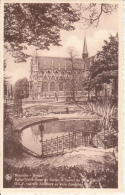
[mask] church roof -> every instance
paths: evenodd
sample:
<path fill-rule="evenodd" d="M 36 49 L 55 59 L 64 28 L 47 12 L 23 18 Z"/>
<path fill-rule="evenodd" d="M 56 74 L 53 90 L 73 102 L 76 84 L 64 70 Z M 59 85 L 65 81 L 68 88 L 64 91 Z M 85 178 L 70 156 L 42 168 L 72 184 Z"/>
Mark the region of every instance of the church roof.
<path fill-rule="evenodd" d="M 57 57 L 52 57 L 38 56 L 39 69 L 45 69 L 46 66 L 47 69 L 51 69 L 53 67 L 55 69 L 60 69 L 58 68 L 63 69 L 70 67 L 68 66 L 70 63 L 69 58 Z M 83 66 L 83 60 L 82 58 L 79 58 L 75 59 L 74 67 L 75 66 L 76 68 L 80 68 L 80 70 Z"/>

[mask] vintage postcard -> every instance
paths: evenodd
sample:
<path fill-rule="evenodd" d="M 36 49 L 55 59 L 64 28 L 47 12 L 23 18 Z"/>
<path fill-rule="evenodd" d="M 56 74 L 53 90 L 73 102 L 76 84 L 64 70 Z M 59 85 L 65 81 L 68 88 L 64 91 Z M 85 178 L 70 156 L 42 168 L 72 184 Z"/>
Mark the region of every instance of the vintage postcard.
<path fill-rule="evenodd" d="M 0 140 L 1 147 L 0 156 L 1 162 L 0 166 L 1 172 L 0 193 L 62 193 L 66 194 L 71 193 L 77 194 L 84 193 L 98 193 L 109 194 L 123 192 L 123 0 L 95 1 L 96 0 L 87 1 L 58 1 L 12 0 L 1 0 L 1 45 L 0 96 L 1 104 L 0 108 L 1 124 Z"/>

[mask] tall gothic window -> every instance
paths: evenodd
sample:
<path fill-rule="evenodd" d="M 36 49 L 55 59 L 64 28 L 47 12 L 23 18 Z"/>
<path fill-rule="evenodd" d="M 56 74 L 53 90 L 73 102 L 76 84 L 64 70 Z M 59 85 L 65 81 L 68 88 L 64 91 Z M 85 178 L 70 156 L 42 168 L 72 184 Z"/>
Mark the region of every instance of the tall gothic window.
<path fill-rule="evenodd" d="M 59 85 L 59 91 L 63 91 L 63 82 L 60 82 Z"/>
<path fill-rule="evenodd" d="M 53 81 L 50 85 L 50 91 L 55 91 L 55 83 Z"/>
<path fill-rule="evenodd" d="M 42 86 L 42 90 L 44 91 L 48 91 L 48 83 L 46 82 L 44 82 Z"/>

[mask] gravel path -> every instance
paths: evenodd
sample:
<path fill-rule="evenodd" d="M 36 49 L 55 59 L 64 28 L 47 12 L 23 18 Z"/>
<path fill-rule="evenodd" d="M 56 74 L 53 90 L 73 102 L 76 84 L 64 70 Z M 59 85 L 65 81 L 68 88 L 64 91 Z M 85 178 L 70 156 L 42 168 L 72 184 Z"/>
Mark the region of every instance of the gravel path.
<path fill-rule="evenodd" d="M 5 162 L 15 167 L 20 167 L 27 166 L 32 168 L 35 167 L 42 165 L 42 164 L 47 165 L 47 164 L 51 165 L 56 166 L 56 167 L 65 165 L 65 166 L 84 165 L 86 169 L 92 170 L 95 169 L 109 167 L 116 164 L 115 158 L 113 154 L 113 149 L 108 149 L 106 150 L 98 148 L 99 149 L 91 148 L 80 147 L 69 151 L 63 155 L 54 156 L 50 158 L 41 159 L 30 156 L 25 154 L 23 159 L 22 160 L 18 160 L 13 158 L 12 160 L 5 158 Z"/>

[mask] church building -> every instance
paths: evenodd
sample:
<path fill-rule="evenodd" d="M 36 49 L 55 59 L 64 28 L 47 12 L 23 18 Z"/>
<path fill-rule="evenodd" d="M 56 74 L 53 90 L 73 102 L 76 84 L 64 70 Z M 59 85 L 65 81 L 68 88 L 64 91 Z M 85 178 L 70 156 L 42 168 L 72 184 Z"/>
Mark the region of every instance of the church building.
<path fill-rule="evenodd" d="M 30 74 L 29 83 L 29 97 L 33 99 L 40 99 L 44 98 L 49 99 L 57 99 L 66 100 L 67 96 L 66 85 L 65 81 L 71 74 L 71 68 L 69 71 L 69 58 L 57 57 L 52 57 L 38 56 L 37 51 L 36 49 L 35 52 L 31 60 Z M 83 49 L 82 58 L 77 58 L 77 63 L 75 64 L 75 68 L 78 72 L 78 76 L 80 74 L 85 75 L 91 66 L 94 59 L 94 56 L 90 57 L 88 57 L 88 52 L 87 48 L 86 37 L 84 39 L 84 44 Z M 83 93 L 83 89 L 81 88 L 82 89 L 79 88 L 76 92 L 76 97 L 77 99 L 81 97 L 81 93 Z M 86 94 L 87 96 L 87 92 L 84 92 L 84 96 Z"/>

